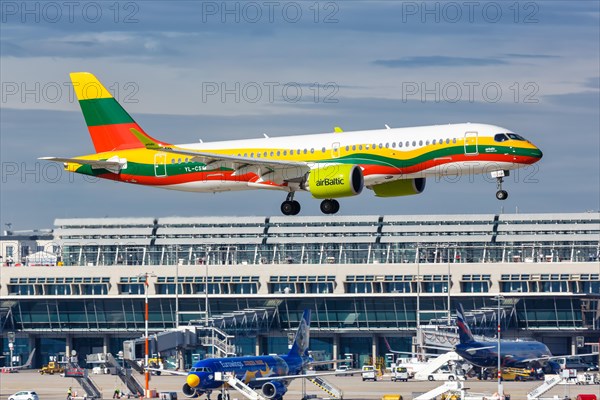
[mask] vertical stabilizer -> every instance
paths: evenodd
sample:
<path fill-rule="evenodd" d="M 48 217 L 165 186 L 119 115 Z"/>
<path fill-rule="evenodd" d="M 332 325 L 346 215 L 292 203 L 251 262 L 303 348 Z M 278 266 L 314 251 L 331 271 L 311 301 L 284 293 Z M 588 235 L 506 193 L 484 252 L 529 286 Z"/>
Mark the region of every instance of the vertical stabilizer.
<path fill-rule="evenodd" d="M 87 72 L 75 72 L 70 74 L 75 93 L 79 102 L 87 126 L 96 151 L 98 153 L 109 151 L 136 148 L 143 148 L 144 144 L 134 134 L 132 129 L 140 133 L 155 142 L 157 141 L 149 137 L 94 75 Z"/>
<path fill-rule="evenodd" d="M 456 310 L 457 316 L 456 323 L 458 327 L 458 331 L 461 344 L 470 343 L 474 341 L 473 335 L 466 321 L 464 314 L 464 310 L 462 304 L 459 303 Z"/>
<path fill-rule="evenodd" d="M 304 312 L 295 336 L 293 344 L 288 356 L 302 357 L 308 355 L 307 351 L 309 346 L 310 336 L 310 330 L 311 310 L 307 308 Z"/>

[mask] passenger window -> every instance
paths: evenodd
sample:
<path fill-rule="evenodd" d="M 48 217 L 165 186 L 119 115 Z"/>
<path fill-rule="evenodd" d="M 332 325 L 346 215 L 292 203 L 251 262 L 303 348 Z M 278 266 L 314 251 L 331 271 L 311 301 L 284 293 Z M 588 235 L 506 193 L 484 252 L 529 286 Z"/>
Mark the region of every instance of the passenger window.
<path fill-rule="evenodd" d="M 369 144 L 366 144 L 365 147 L 366 150 L 370 149 L 369 148 Z"/>
<path fill-rule="evenodd" d="M 402 142 L 398 142 L 398 146 L 399 148 L 403 147 L 403 143 Z"/>
<path fill-rule="evenodd" d="M 387 148 L 389 148 L 389 143 L 386 143 L 385 146 Z"/>
<path fill-rule="evenodd" d="M 410 143 L 409 141 L 406 141 L 405 146 L 408 147 L 409 147 Z"/>
<path fill-rule="evenodd" d="M 455 144 L 456 144 L 457 140 L 456 138 L 453 138 L 452 142 Z"/>
<path fill-rule="evenodd" d="M 326 149 L 325 147 L 322 147 L 322 152 L 325 153 Z"/>
<path fill-rule="evenodd" d="M 433 139 L 432 144 L 435 145 L 436 143 L 436 139 Z"/>
<path fill-rule="evenodd" d="M 379 149 L 382 149 L 383 146 L 382 143 L 379 143 Z"/>
<path fill-rule="evenodd" d="M 450 143 L 450 139 L 447 138 L 446 140 L 446 144 L 449 144 Z"/>
<path fill-rule="evenodd" d="M 294 150 L 290 150 L 290 155 L 293 155 L 294 154 Z"/>
<path fill-rule="evenodd" d="M 278 150 L 276 154 L 278 155 L 276 156 L 280 156 L 281 154 L 282 153 Z"/>
<path fill-rule="evenodd" d="M 413 141 L 412 144 L 413 147 L 416 147 L 416 141 Z"/>
<path fill-rule="evenodd" d="M 392 148 L 395 148 L 396 147 L 396 143 L 394 142 L 392 142 Z"/>
<path fill-rule="evenodd" d="M 352 148 L 352 150 L 356 150 L 356 145 L 353 145 Z"/>
<path fill-rule="evenodd" d="M 284 150 L 283 153 L 284 156 L 287 156 L 287 150 Z"/>
<path fill-rule="evenodd" d="M 272 150 L 270 153 L 271 158 L 272 157 L 274 156 L 274 152 Z"/>
<path fill-rule="evenodd" d="M 423 145 L 423 141 L 421 139 L 419 142 L 419 146 L 422 146 Z"/>
<path fill-rule="evenodd" d="M 362 150 L 362 145 L 360 145 L 358 146 L 359 150 Z"/>

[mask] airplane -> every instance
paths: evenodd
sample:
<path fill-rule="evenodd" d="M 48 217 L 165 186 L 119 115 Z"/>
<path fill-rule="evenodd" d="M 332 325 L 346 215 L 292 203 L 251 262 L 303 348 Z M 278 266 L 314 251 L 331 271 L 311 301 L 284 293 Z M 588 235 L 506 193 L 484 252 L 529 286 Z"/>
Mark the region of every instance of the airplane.
<path fill-rule="evenodd" d="M 30 354 L 27 360 L 24 364 L 16 366 L 6 366 L 1 368 L 2 372 L 7 373 L 18 372 L 18 370 L 29 368 L 31 366 L 32 362 L 36 349 L 34 348 Z"/>
<path fill-rule="evenodd" d="M 502 367 L 522 368 L 543 367 L 546 373 L 555 373 L 560 371 L 560 366 L 555 360 L 566 357 L 564 356 L 553 356 L 547 346 L 540 342 L 531 340 L 525 341 L 500 340 L 500 354 Z M 475 339 L 467 323 L 462 305 L 459 303 L 456 310 L 457 314 L 456 322 L 458 329 L 460 343 L 455 346 L 454 351 L 470 363 L 481 368 L 497 368 L 498 362 L 498 344 L 496 340 L 492 341 L 479 341 Z M 596 351 L 595 353 L 583 354 L 579 356 L 598 355 Z"/>
<path fill-rule="evenodd" d="M 160 372 L 186 376 L 186 382 L 182 388 L 183 394 L 188 397 L 198 397 L 206 393 L 209 397 L 211 392 L 222 387 L 225 383 L 215 379 L 215 373 L 232 373 L 238 379 L 253 389 L 261 391 L 263 396 L 269 399 L 276 400 L 282 399 L 291 380 L 301 378 L 328 375 L 344 375 L 339 373 L 316 373 L 306 374 L 302 373 L 311 365 L 318 364 L 325 362 L 313 362 L 308 352 L 310 329 L 311 311 L 307 308 L 304 312 L 288 355 L 249 356 L 218 358 L 207 359 L 196 362 L 188 372 L 182 372 L 161 370 Z M 222 400 L 221 393 L 217 399 Z M 336 361 L 328 361 L 325 363 L 331 363 Z"/>
<path fill-rule="evenodd" d="M 537 163 L 542 157 L 542 151 L 522 136 L 499 126 L 475 123 L 440 125 L 393 129 L 386 125 L 386 129 L 345 132 L 337 126 L 332 133 L 236 140 L 176 145 L 151 138 L 133 119 L 92 73 L 75 71 L 70 77 L 95 148 L 96 153 L 75 157 L 43 157 L 39 159 L 63 163 L 67 171 L 115 181 L 192 192 L 217 192 L 259 189 L 279 190 L 287 193 L 286 200 L 280 205 L 283 215 L 297 215 L 302 207 L 294 198 L 296 192 L 309 192 L 315 199 L 321 199 L 320 210 L 326 214 L 336 214 L 341 206 L 337 199 L 359 195 L 365 187 L 379 197 L 392 197 L 422 194 L 428 177 L 455 176 L 490 173 L 497 183 L 496 199 L 505 200 L 509 193 L 502 189 L 503 179 L 513 170 Z"/>

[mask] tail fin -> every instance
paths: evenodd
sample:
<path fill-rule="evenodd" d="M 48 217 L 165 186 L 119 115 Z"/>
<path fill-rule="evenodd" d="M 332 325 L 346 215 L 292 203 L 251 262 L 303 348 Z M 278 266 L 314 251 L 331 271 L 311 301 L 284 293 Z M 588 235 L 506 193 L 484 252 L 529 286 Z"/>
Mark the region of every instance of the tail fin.
<path fill-rule="evenodd" d="M 146 147 L 132 131 L 134 129 L 150 139 L 157 142 L 146 134 L 141 128 L 93 74 L 85 72 L 75 72 L 70 74 L 71 80 L 97 154 L 106 151 Z"/>
<path fill-rule="evenodd" d="M 462 304 L 459 302 L 456 310 L 457 314 L 457 318 L 456 323 L 458 327 L 459 338 L 461 344 L 470 343 L 474 341 L 473 335 L 466 321 L 464 314 L 464 310 Z"/>
<path fill-rule="evenodd" d="M 308 350 L 310 338 L 310 331 L 311 309 L 305 309 L 294 339 L 293 345 L 288 354 L 288 356 L 293 356 L 300 357 L 304 356 L 308 354 Z"/>

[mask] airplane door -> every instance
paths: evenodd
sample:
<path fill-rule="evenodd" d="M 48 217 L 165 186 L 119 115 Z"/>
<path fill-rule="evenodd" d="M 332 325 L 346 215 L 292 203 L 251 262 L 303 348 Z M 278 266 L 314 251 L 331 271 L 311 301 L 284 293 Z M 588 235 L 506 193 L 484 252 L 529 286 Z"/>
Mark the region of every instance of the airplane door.
<path fill-rule="evenodd" d="M 166 154 L 164 153 L 157 153 L 154 157 L 154 168 L 155 176 L 158 177 L 164 177 L 167 175 L 166 172 Z"/>
<path fill-rule="evenodd" d="M 340 156 L 340 143 L 338 142 L 336 142 L 332 144 L 331 155 L 332 158 L 339 158 Z"/>
<path fill-rule="evenodd" d="M 470 156 L 475 156 L 479 154 L 478 147 L 478 132 L 466 132 L 464 138 L 464 149 L 465 155 Z"/>

